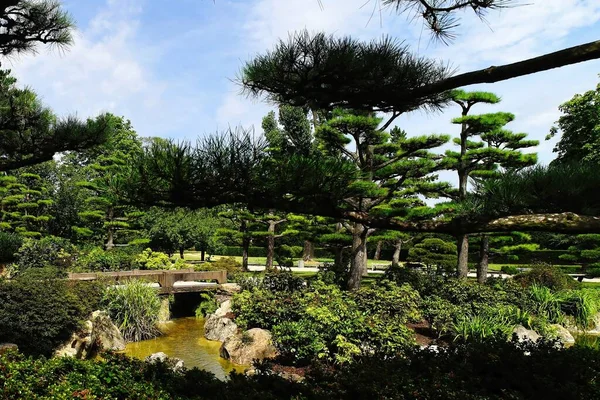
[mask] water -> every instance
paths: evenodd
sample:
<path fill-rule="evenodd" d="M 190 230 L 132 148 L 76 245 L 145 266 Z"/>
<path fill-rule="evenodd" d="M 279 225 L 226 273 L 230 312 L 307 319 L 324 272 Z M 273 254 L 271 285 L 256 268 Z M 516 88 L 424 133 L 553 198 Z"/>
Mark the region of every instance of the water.
<path fill-rule="evenodd" d="M 177 318 L 160 326 L 163 336 L 154 339 L 131 343 L 127 344 L 124 352 L 127 356 L 143 359 L 154 353 L 163 352 L 169 356 L 178 358 L 183 360 L 187 368 L 197 367 L 215 374 L 217 378 L 224 380 L 231 370 L 242 372 L 248 367 L 232 363 L 220 357 L 219 352 L 221 343 L 216 341 L 210 341 L 204 338 L 203 333 L 204 320 L 193 317 Z"/>

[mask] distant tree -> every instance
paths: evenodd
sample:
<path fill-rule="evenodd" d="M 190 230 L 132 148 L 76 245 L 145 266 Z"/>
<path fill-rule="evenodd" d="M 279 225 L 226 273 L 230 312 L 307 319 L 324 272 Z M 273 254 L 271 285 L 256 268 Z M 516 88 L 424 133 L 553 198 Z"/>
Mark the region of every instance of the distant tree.
<path fill-rule="evenodd" d="M 395 267 L 399 266 L 400 256 L 402 249 L 403 245 L 411 242 L 413 237 L 409 234 L 404 232 L 388 230 L 383 230 L 375 233 L 371 238 L 372 241 L 377 243 L 378 248 L 383 245 L 392 246 L 394 250 L 392 258 L 392 266 Z M 374 259 L 378 260 L 379 259 L 376 255 Z"/>
<path fill-rule="evenodd" d="M 49 189 L 40 175 L 23 170 L 24 171 L 18 171 L 13 175 L 6 175 L 0 176 L 0 205 L 1 209 L 0 224 L 0 228 L 4 231 L 15 232 L 23 236 L 37 238 L 41 237 L 43 233 L 47 233 L 48 223 L 51 218 L 49 213 L 50 207 L 53 203 L 49 196 Z"/>
<path fill-rule="evenodd" d="M 27 52 L 36 52 L 39 44 L 54 46 L 60 48 L 65 48 L 73 43 L 72 32 L 75 26 L 73 20 L 67 12 L 63 10 L 59 1 L 49 0 L 3 0 L 0 6 L 0 25 L 2 29 L 0 36 L 0 54 L 4 56 Z"/>
<path fill-rule="evenodd" d="M 577 94 L 570 100 L 559 106 L 559 110 L 564 114 L 556 121 L 556 125 L 552 127 L 547 139 L 552 138 L 560 132 L 561 136 L 553 151 L 557 154 L 557 158 L 552 163 L 591 162 L 597 165 L 600 164 L 600 84 L 598 84 L 595 90 L 591 90 L 581 94 Z"/>
<path fill-rule="evenodd" d="M 250 225 L 254 218 L 253 214 L 243 207 L 228 206 L 225 211 L 221 211 L 218 216 L 229 221 L 229 226 L 221 226 L 215 231 L 216 239 L 226 244 L 240 246 L 242 247 L 242 268 L 244 271 L 248 271 L 249 248 L 252 241 L 252 234 L 250 229 Z"/>
<path fill-rule="evenodd" d="M 79 213 L 80 218 L 84 221 L 84 226 L 76 226 L 72 228 L 79 237 L 89 237 L 96 234 L 101 237 L 107 250 L 114 248 L 116 232 L 128 233 L 135 230 L 131 221 L 140 218 L 141 213 L 124 203 L 120 191 L 123 186 L 123 177 L 128 167 L 127 161 L 142 152 L 141 141 L 133 129 L 130 122 L 118 117 L 110 116 L 117 128 L 115 133 L 108 142 L 100 147 L 92 148 L 89 152 L 92 156 L 86 158 L 87 153 L 74 154 L 71 160 L 75 165 L 84 158 L 84 165 L 86 180 L 77 183 L 81 187 L 87 189 L 88 195 L 86 202 L 88 208 Z"/>
<path fill-rule="evenodd" d="M 416 244 L 409 250 L 408 261 L 424 264 L 431 272 L 434 268 L 439 272 L 446 272 L 451 270 L 456 266 L 457 248 L 456 244 L 437 237 L 424 238 L 421 242 Z"/>
<path fill-rule="evenodd" d="M 568 254 L 564 254 L 558 257 L 562 260 L 574 262 L 581 264 L 584 274 L 590 267 L 599 268 L 600 266 L 600 234 L 581 234 L 583 235 L 578 235 L 573 238 L 574 244 L 568 248 Z"/>

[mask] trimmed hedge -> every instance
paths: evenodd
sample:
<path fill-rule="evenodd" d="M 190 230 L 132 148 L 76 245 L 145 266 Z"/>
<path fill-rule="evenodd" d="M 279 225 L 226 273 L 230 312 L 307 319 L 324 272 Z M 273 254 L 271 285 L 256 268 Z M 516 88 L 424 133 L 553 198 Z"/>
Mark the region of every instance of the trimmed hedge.
<path fill-rule="evenodd" d="M 569 252 L 565 250 L 536 250 L 534 251 L 528 251 L 512 252 L 509 254 L 494 253 L 490 254 L 489 262 L 495 264 L 521 264 L 546 263 L 558 265 L 575 265 L 579 263 L 563 260 L 558 257 Z M 474 263 L 478 262 L 479 253 L 469 253 L 469 261 Z M 515 255 L 519 258 L 517 260 L 513 259 Z"/>
<path fill-rule="evenodd" d="M 238 257 L 242 256 L 242 248 L 239 246 L 224 246 L 223 249 L 219 255 L 224 256 L 231 256 Z M 334 255 L 330 249 L 324 248 L 315 248 L 314 251 L 315 258 L 320 259 L 326 258 L 333 259 Z M 261 247 L 253 246 L 249 248 L 249 257 L 266 257 L 266 247 Z M 394 250 L 392 249 L 382 249 L 380 259 L 382 263 L 391 262 Z M 401 253 L 400 260 L 405 261 L 408 254 L 408 250 L 403 249 Z M 375 245 L 371 245 L 369 248 L 369 258 L 371 259 L 375 250 Z"/>

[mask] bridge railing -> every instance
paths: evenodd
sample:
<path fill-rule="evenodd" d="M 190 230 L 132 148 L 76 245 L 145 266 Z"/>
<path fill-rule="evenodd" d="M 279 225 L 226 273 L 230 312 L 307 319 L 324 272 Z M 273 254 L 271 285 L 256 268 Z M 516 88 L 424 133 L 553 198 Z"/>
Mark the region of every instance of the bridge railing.
<path fill-rule="evenodd" d="M 163 292 L 173 290 L 175 282 L 208 281 L 215 281 L 219 284 L 227 283 L 227 271 L 195 271 L 192 269 L 183 269 L 181 270 L 160 270 L 156 271 L 142 270 L 123 271 L 113 272 L 81 273 L 68 273 L 68 280 L 87 281 L 102 279 L 111 279 L 116 282 L 120 282 L 135 279 L 140 279 L 159 284 Z"/>

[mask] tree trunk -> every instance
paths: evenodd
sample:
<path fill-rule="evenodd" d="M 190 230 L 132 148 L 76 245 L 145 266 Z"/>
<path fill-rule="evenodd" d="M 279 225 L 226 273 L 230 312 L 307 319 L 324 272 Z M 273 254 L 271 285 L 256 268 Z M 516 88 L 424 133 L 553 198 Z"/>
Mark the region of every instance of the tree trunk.
<path fill-rule="evenodd" d="M 184 259 L 184 249 L 185 248 L 181 247 L 179 249 L 180 258 L 183 259 Z"/>
<path fill-rule="evenodd" d="M 477 268 L 477 281 L 482 284 L 486 282 L 488 272 L 489 250 L 489 237 L 485 234 L 481 239 L 480 249 L 479 260 Z"/>
<path fill-rule="evenodd" d="M 380 260 L 382 246 L 382 242 L 381 240 L 377 242 L 376 249 L 374 256 L 374 260 Z"/>
<path fill-rule="evenodd" d="M 303 257 L 302 257 L 304 261 L 308 261 L 314 259 L 314 244 L 310 241 L 306 240 L 304 242 Z"/>
<path fill-rule="evenodd" d="M 398 240 L 397 240 L 394 247 L 394 251 L 392 259 L 392 267 L 399 267 L 399 263 L 402 246 L 402 240 L 400 239 Z"/>
<path fill-rule="evenodd" d="M 365 255 L 366 251 L 366 244 L 368 233 L 368 229 L 361 224 L 355 223 L 353 230 L 353 239 L 350 264 L 350 273 L 348 278 L 347 287 L 350 290 L 356 290 L 360 288 L 362 278 L 363 274 L 366 269 L 366 259 Z"/>
<path fill-rule="evenodd" d="M 267 257 L 265 266 L 266 270 L 271 270 L 273 267 L 274 254 L 275 240 L 275 221 L 269 221 L 267 241 Z"/>
<path fill-rule="evenodd" d="M 201 261 L 205 261 L 205 251 L 203 248 L 201 251 Z"/>
<path fill-rule="evenodd" d="M 459 235 L 457 239 L 458 258 L 457 265 L 457 277 L 460 279 L 466 279 L 468 274 L 468 235 Z"/>
<path fill-rule="evenodd" d="M 242 240 L 242 269 L 243 271 L 247 271 L 249 270 L 248 265 L 248 256 L 250 244 L 250 240 L 249 238 L 244 236 Z"/>
<path fill-rule="evenodd" d="M 107 228 L 107 241 L 105 245 L 105 250 L 110 250 L 114 248 L 114 228 L 111 223 Z M 114 211 L 112 207 L 110 207 L 107 212 L 107 219 L 108 223 L 113 222 L 114 215 Z"/>

